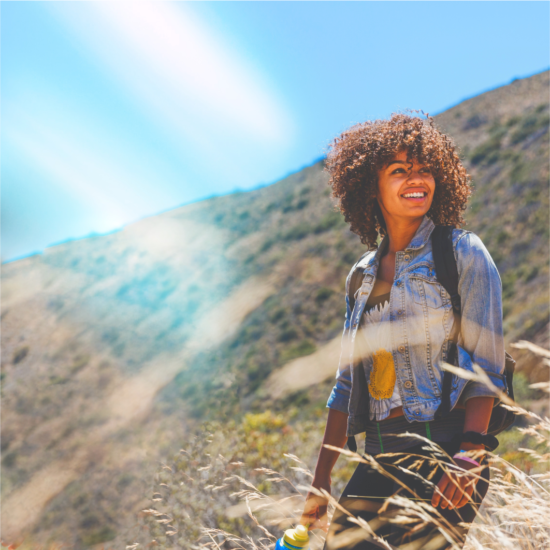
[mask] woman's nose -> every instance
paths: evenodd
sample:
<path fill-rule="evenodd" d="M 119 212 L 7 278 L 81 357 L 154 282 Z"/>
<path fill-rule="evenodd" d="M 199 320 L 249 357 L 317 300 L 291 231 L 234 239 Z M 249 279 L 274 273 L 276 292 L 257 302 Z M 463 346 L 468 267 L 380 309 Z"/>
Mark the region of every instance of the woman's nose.
<path fill-rule="evenodd" d="M 411 170 L 409 173 L 408 180 L 411 181 L 421 181 L 423 180 L 423 176 L 420 172 L 419 170 Z"/>

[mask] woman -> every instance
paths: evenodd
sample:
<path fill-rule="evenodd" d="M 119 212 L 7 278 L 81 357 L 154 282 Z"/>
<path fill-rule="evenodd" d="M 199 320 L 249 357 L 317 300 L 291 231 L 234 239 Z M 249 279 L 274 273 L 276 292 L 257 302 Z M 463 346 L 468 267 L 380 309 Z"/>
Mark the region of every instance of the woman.
<path fill-rule="evenodd" d="M 346 284 L 347 311 L 336 383 L 327 404 L 329 411 L 323 444 L 343 448 L 347 438 L 366 431 L 365 454 L 375 460 L 369 464 L 359 464 L 339 501 L 345 509 L 370 524 L 362 529 L 337 509 L 327 535 L 326 548 L 379 548 L 383 539 L 393 547 L 442 549 L 450 547 L 452 541 L 460 547 L 488 486 L 488 471 L 480 457 L 493 406 L 497 404 L 496 394 L 480 383 L 453 376 L 450 394 L 450 413 L 444 416 L 436 414 L 441 403 L 443 364 L 448 360 L 454 323 L 459 332 L 456 365 L 471 372 L 475 363 L 482 367 L 499 389 L 504 389 L 504 355 L 500 277 L 489 254 L 477 235 L 459 229 L 470 192 L 469 178 L 450 140 L 435 127 L 432 120 L 395 113 L 390 119 L 363 123 L 349 129 L 333 141 L 326 161 L 333 193 L 349 225 L 370 251 L 351 271 Z M 452 226 L 452 245 L 458 269 L 461 318 L 454 317 L 449 295 L 436 278 L 431 236 L 436 225 Z M 330 473 L 340 453 L 321 446 L 312 486 L 330 492 Z M 326 500 L 309 493 L 301 523 L 326 529 Z M 386 498 L 395 494 L 412 498 L 424 515 L 423 520 L 395 521 L 405 511 L 383 504 Z M 362 284 L 350 309 L 349 288 L 351 275 L 357 268 L 363 270 Z M 415 433 L 434 441 L 447 453 L 444 457 L 427 449 L 419 438 L 398 436 L 406 432 Z M 455 469 L 441 467 L 447 463 L 458 465 L 463 475 Z"/>

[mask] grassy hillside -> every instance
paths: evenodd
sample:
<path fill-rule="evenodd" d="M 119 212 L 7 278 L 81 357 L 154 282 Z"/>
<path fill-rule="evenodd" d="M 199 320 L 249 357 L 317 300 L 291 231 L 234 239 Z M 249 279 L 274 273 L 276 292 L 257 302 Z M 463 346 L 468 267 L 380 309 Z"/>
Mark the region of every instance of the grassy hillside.
<path fill-rule="evenodd" d="M 548 138 L 549 117 L 548 106 L 548 72 L 524 81 L 515 81 L 510 85 L 467 101 L 439 116 L 438 121 L 442 128 L 452 136 L 460 146 L 474 182 L 474 194 L 467 214 L 468 228 L 480 236 L 490 251 L 501 273 L 504 297 L 505 334 L 509 342 L 524 336 L 547 339 L 547 331 L 542 330 L 548 321 L 548 294 L 542 291 L 548 278 L 548 244 L 549 222 L 548 195 L 549 161 Z"/>
<path fill-rule="evenodd" d="M 250 192 L 214 198 L 140 221 L 116 233 L 57 245 L 43 254 L 2 265 L 2 520 L 4 537 L 30 533 L 43 542 L 49 538 L 82 548 L 113 539 L 148 501 L 145 486 L 158 461 L 180 447 L 196 424 L 205 419 L 240 422 L 244 413 L 260 414 L 268 408 L 284 415 L 284 424 L 300 430 L 300 423 L 317 419 L 312 432 L 319 433 L 334 366 L 321 365 L 318 359 L 328 355 L 341 331 L 344 313 L 343 287 L 347 271 L 364 249 L 332 205 L 322 160 L 270 186 Z M 467 214 L 468 228 L 480 235 L 497 263 L 503 280 L 506 342 L 526 338 L 548 345 L 549 287 L 549 189 L 548 104 L 549 72 L 545 72 L 465 101 L 435 118 L 438 124 L 455 139 L 473 176 L 475 193 Z M 276 394 L 272 377 L 302 359 L 301 369 L 316 369 L 318 382 L 311 387 L 292 379 Z M 537 360 L 514 351 L 527 375 L 534 381 L 548 374 Z M 525 389 L 522 399 L 539 398 Z M 313 451 L 303 459 L 313 462 Z"/>

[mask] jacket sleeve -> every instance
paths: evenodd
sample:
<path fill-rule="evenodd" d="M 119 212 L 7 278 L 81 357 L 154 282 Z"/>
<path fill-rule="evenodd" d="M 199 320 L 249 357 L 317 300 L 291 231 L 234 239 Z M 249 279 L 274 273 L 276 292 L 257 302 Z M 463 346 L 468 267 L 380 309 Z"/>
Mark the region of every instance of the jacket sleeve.
<path fill-rule="evenodd" d="M 348 414 L 349 410 L 349 403 L 351 391 L 351 370 L 349 360 L 349 347 L 351 319 L 351 313 L 349 301 L 349 289 L 350 281 L 353 270 L 352 268 L 346 280 L 346 293 L 345 297 L 346 305 L 346 312 L 344 328 L 341 343 L 341 349 L 338 369 L 336 375 L 336 383 L 332 390 L 327 403 L 327 408 L 335 409 Z"/>
<path fill-rule="evenodd" d="M 472 233 L 467 233 L 459 238 L 455 248 L 459 278 L 459 293 L 461 297 L 461 331 L 458 343 L 459 347 L 459 362 L 462 367 L 464 358 L 478 365 L 483 369 L 497 388 L 505 391 L 505 380 L 504 376 L 505 358 L 502 319 L 502 288 L 499 273 L 488 251 L 478 236 Z M 469 381 L 463 391 L 462 397 L 465 403 L 469 398 L 485 396 L 497 397 L 493 390 L 478 381 Z"/>

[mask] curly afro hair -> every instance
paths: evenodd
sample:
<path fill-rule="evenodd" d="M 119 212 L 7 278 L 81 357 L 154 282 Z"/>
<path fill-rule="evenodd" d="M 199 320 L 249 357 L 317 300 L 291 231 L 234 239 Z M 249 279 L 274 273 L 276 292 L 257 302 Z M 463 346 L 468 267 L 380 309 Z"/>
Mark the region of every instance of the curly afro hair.
<path fill-rule="evenodd" d="M 351 229 L 369 249 L 376 249 L 378 236 L 387 233 L 381 210 L 376 199 L 379 171 L 400 152 L 406 151 L 408 160 L 414 160 L 431 168 L 436 184 L 432 205 L 426 215 L 436 224 L 460 227 L 464 222 L 462 215 L 471 192 L 470 177 L 462 164 L 451 140 L 436 127 L 431 117 L 422 118 L 403 114 L 393 114 L 389 120 L 370 121 L 354 125 L 331 142 L 326 161 L 326 169 L 330 175 L 330 184 L 332 188 L 332 196 L 338 199 L 338 205 Z"/>

